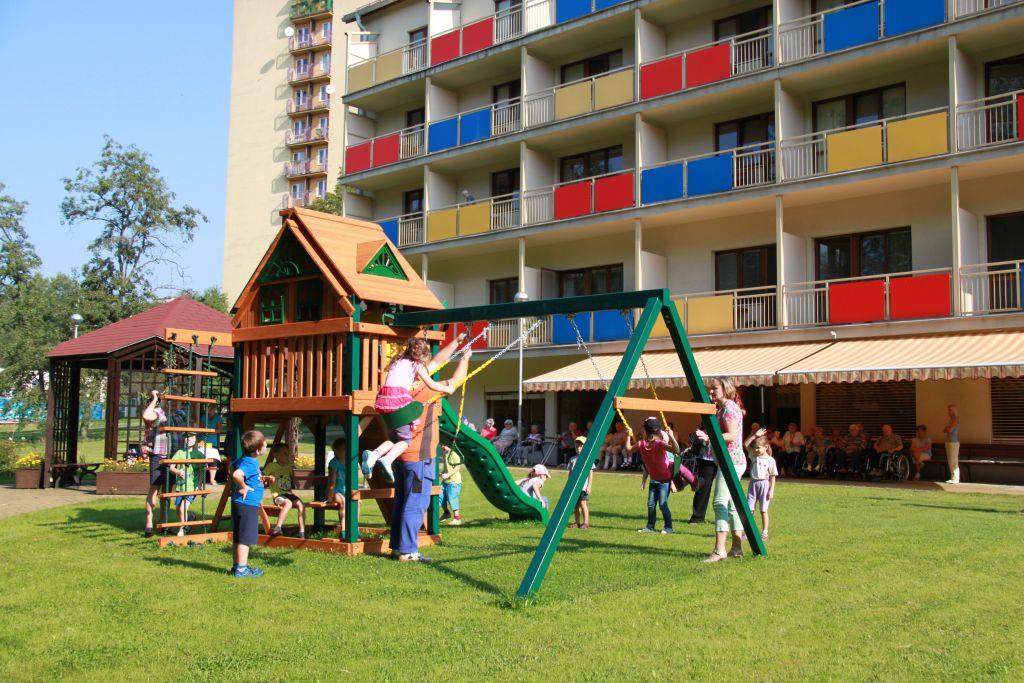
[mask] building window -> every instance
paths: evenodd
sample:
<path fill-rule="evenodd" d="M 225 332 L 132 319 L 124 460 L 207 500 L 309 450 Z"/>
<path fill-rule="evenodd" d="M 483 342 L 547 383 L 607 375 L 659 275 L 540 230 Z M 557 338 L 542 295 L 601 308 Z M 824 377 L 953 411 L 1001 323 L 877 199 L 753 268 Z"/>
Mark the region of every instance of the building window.
<path fill-rule="evenodd" d="M 297 29 L 296 34 L 296 40 L 297 44 L 301 45 L 305 44 L 309 42 L 310 34 L 310 30 L 308 26 L 302 26 Z"/>
<path fill-rule="evenodd" d="M 422 126 L 425 122 L 425 108 L 418 108 L 407 111 L 405 116 L 406 122 L 406 127 Z"/>
<path fill-rule="evenodd" d="M 622 145 L 595 150 L 560 158 L 560 182 L 569 182 L 589 177 L 621 171 L 623 167 L 622 152 Z"/>
<path fill-rule="evenodd" d="M 775 141 L 775 128 L 774 113 L 770 112 L 736 120 L 717 123 L 715 127 L 716 143 L 716 151 L 722 151 L 762 143 L 769 143 Z"/>
<path fill-rule="evenodd" d="M 896 382 L 865 382 L 834 384 L 820 383 L 816 385 L 815 397 L 816 411 L 816 423 L 828 435 L 833 428 L 839 428 L 844 435 L 852 422 L 862 424 L 866 434 L 872 439 L 880 435 L 882 424 L 891 424 L 895 432 L 906 437 L 913 434 L 917 421 L 915 382 L 900 381 Z"/>
<path fill-rule="evenodd" d="M 412 45 L 424 42 L 427 40 L 428 30 L 426 26 L 424 26 L 408 32 L 409 44 Z"/>
<path fill-rule="evenodd" d="M 307 126 L 306 121 L 302 119 L 298 119 L 293 122 L 293 133 L 298 136 L 302 135 L 305 133 Z"/>
<path fill-rule="evenodd" d="M 330 95 L 327 91 L 328 84 L 323 84 L 319 86 L 319 95 L 318 93 L 319 102 L 325 104 L 329 103 Z"/>
<path fill-rule="evenodd" d="M 293 183 L 291 187 L 292 193 L 292 197 L 296 199 L 301 199 L 303 196 L 305 191 L 305 187 L 304 183 L 300 182 L 298 183 Z"/>
<path fill-rule="evenodd" d="M 296 286 L 296 306 L 295 313 L 297 322 L 312 321 L 319 321 L 322 316 L 323 292 L 323 284 L 321 279 L 313 279 L 298 282 Z"/>
<path fill-rule="evenodd" d="M 518 290 L 518 277 L 489 280 L 489 304 L 495 304 L 512 303 Z"/>
<path fill-rule="evenodd" d="M 326 197 L 327 193 L 327 180 L 321 179 L 317 181 L 316 190 L 316 197 L 321 198 Z"/>
<path fill-rule="evenodd" d="M 302 74 L 308 70 L 310 63 L 308 59 L 304 57 L 300 57 L 295 59 L 295 70 L 297 74 Z"/>
<path fill-rule="evenodd" d="M 521 81 L 518 79 L 497 85 L 492 87 L 492 103 L 497 103 L 515 99 L 521 97 Z"/>
<path fill-rule="evenodd" d="M 769 27 L 772 21 L 772 6 L 768 5 L 743 12 L 732 16 L 714 21 L 714 40 L 717 41 L 748 33 Z"/>
<path fill-rule="evenodd" d="M 507 14 L 513 10 L 522 6 L 522 0 L 494 0 L 495 14 Z"/>
<path fill-rule="evenodd" d="M 812 13 L 824 12 L 830 10 L 837 9 L 860 1 L 862 0 L 812 0 Z"/>
<path fill-rule="evenodd" d="M 622 292 L 623 288 L 623 264 L 610 265 L 559 272 L 559 296 L 563 297 Z"/>
<path fill-rule="evenodd" d="M 990 391 L 992 411 L 992 442 L 997 443 L 1024 443 L 1024 379 L 1018 378 L 992 378 L 990 386 Z"/>
<path fill-rule="evenodd" d="M 911 231 L 909 226 L 885 231 L 816 239 L 816 277 L 820 280 L 826 280 L 862 276 L 870 276 L 912 271 Z"/>
<path fill-rule="evenodd" d="M 906 103 L 905 84 L 898 84 L 816 102 L 813 106 L 815 132 L 819 132 L 906 115 Z"/>
<path fill-rule="evenodd" d="M 285 318 L 285 285 L 265 285 L 260 288 L 259 295 L 259 321 L 261 325 L 280 324 L 284 322 Z"/>
<path fill-rule="evenodd" d="M 561 83 L 563 84 L 598 75 L 619 68 L 623 65 L 623 54 L 621 49 L 587 58 L 579 61 L 561 66 Z"/>
<path fill-rule="evenodd" d="M 328 129 L 329 121 L 329 116 L 321 116 L 318 120 L 318 127 L 321 132 L 325 134 Z"/>
<path fill-rule="evenodd" d="M 715 287 L 716 291 L 765 287 L 774 287 L 777 283 L 776 258 L 776 244 L 715 252 Z"/>
<path fill-rule="evenodd" d="M 292 152 L 292 159 L 293 163 L 299 163 L 305 160 L 305 152 L 302 150 L 297 150 Z"/>
<path fill-rule="evenodd" d="M 491 173 L 491 197 L 497 197 L 518 193 L 520 189 L 520 168 L 514 168 L 497 172 Z"/>
<path fill-rule="evenodd" d="M 423 189 L 410 190 L 403 193 L 403 214 L 408 214 L 421 213 L 423 210 Z"/>
<path fill-rule="evenodd" d="M 987 97 L 1024 90 L 1024 55 L 1019 55 L 1008 59 L 987 63 L 985 69 L 986 88 L 985 93 Z"/>
<path fill-rule="evenodd" d="M 330 52 L 324 52 L 321 56 L 320 61 L 320 65 L 322 72 L 326 73 L 330 73 L 331 63 L 331 56 Z"/>
<path fill-rule="evenodd" d="M 296 90 L 294 93 L 294 101 L 296 106 L 301 106 L 305 105 L 308 101 L 309 95 L 306 90 Z"/>
<path fill-rule="evenodd" d="M 988 262 L 1000 262 L 1024 260 L 1024 212 L 987 217 L 988 239 Z"/>
<path fill-rule="evenodd" d="M 328 162 L 328 148 L 322 147 L 317 149 L 317 160 L 318 164 L 322 166 L 326 166 Z"/>

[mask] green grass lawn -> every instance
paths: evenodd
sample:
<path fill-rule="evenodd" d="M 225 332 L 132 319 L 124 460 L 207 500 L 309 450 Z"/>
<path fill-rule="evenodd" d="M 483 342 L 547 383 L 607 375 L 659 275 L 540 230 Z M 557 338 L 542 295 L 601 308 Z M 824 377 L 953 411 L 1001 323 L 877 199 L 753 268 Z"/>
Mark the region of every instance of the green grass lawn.
<path fill-rule="evenodd" d="M 445 545 L 428 550 L 437 563 L 412 566 L 372 557 L 349 558 L 299 551 L 257 549 L 252 562 L 268 572 L 261 580 L 229 579 L 230 549 L 227 545 L 161 550 L 136 533 L 141 521 L 141 499 L 110 497 L 5 520 L 0 529 L 0 680 L 77 679 L 313 680 L 355 675 L 358 680 L 575 680 L 988 679 L 1022 680 L 1024 653 L 1021 498 L 780 482 L 768 556 L 704 565 L 713 527 L 678 524 L 675 536 L 636 534 L 646 512 L 638 476 L 596 476 L 591 530 L 568 530 L 537 602 L 523 608 L 511 600 L 543 529 L 535 524 L 506 522 L 468 482 L 463 505 L 467 526 L 445 531 Z M 685 522 L 691 497 L 685 493 L 672 497 L 673 511 Z M 554 500 L 566 477 L 559 471 L 545 489 Z"/>

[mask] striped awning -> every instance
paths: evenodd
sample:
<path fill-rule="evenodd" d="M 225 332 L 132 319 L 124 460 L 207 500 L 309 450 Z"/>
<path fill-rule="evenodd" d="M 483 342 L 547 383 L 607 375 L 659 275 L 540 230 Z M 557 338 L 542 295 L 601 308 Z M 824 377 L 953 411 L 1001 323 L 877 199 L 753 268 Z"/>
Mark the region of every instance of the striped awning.
<path fill-rule="evenodd" d="M 738 385 L 761 386 L 774 384 L 777 370 L 798 362 L 828 346 L 824 341 L 766 346 L 723 347 L 697 350 L 694 354 L 699 371 L 704 379 L 720 377 L 732 379 Z M 524 392 L 560 391 L 605 390 L 621 362 L 621 354 L 594 356 L 594 362 L 584 359 L 524 381 Z M 673 352 L 644 353 L 644 363 L 655 387 L 681 388 L 687 385 L 678 356 Z M 648 382 L 642 365 L 638 363 L 630 382 L 630 388 L 645 388 Z"/>
<path fill-rule="evenodd" d="M 778 384 L 825 383 L 994 378 L 1024 376 L 1024 331 L 986 332 L 836 341 L 814 354 L 778 370 Z"/>

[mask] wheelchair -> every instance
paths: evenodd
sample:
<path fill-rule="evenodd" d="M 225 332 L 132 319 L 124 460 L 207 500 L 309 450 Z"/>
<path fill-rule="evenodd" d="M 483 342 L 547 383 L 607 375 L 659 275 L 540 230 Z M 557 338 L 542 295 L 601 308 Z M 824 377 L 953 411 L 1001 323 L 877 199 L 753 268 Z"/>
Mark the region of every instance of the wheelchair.
<path fill-rule="evenodd" d="M 883 453 L 879 455 L 879 468 L 882 473 L 879 479 L 899 482 L 903 482 L 909 479 L 912 467 L 909 457 L 902 451 L 898 451 L 891 453 Z"/>

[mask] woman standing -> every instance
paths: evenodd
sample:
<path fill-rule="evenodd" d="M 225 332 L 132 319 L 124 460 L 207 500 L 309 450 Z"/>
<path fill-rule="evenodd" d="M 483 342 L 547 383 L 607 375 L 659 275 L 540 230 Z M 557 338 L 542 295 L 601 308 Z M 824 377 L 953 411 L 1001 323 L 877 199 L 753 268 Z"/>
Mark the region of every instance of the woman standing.
<path fill-rule="evenodd" d="M 960 443 L 959 438 L 960 421 L 958 413 L 958 406 L 951 404 L 947 406 L 949 420 L 943 431 L 946 435 L 946 441 L 945 448 L 950 477 L 945 483 L 954 484 L 960 484 L 960 478 L 958 460 Z"/>
<path fill-rule="evenodd" d="M 732 557 L 742 557 L 743 527 L 735 504 L 730 494 L 723 471 L 720 467 L 715 479 L 713 506 L 715 513 L 716 539 L 715 548 L 705 561 L 716 562 Z M 714 379 L 710 388 L 710 396 L 717 406 L 717 417 L 728 452 L 738 479 L 746 469 L 747 461 L 743 451 L 742 412 L 735 400 L 736 390 L 732 382 L 726 379 Z M 726 542 L 731 530 L 732 536 L 731 550 L 726 554 Z M 698 430 L 698 436 L 707 435 Z"/>

